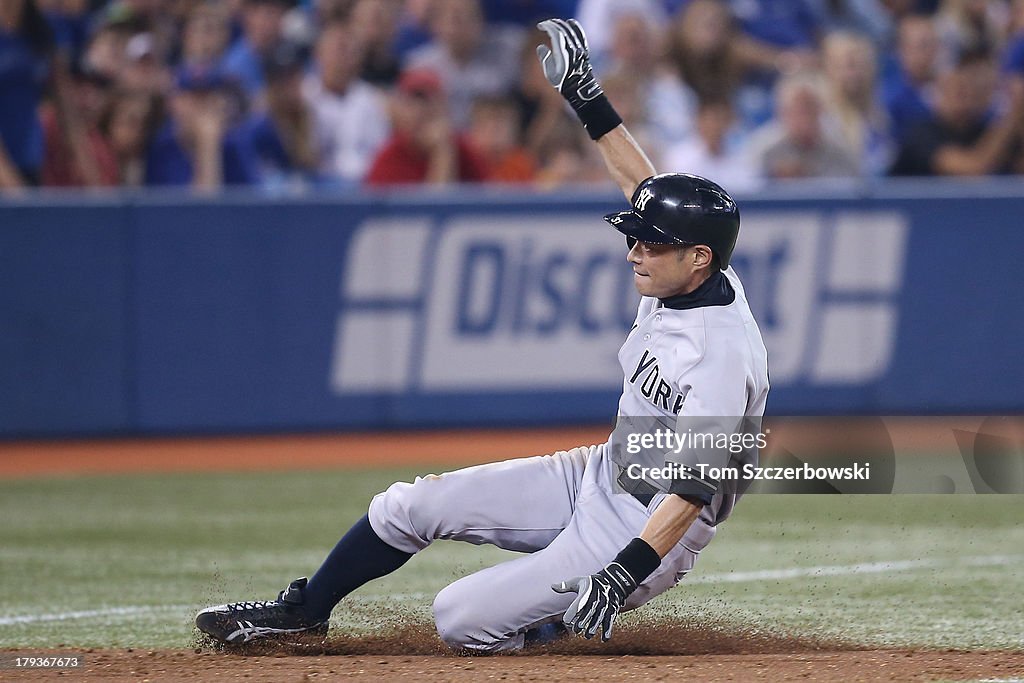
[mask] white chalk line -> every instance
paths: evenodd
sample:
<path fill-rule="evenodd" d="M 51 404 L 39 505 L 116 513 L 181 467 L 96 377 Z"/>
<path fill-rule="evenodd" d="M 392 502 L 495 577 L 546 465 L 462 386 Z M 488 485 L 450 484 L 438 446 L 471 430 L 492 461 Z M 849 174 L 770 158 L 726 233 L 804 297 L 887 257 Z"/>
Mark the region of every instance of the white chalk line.
<path fill-rule="evenodd" d="M 1024 555 L 993 555 L 957 558 L 955 562 L 932 559 L 869 562 L 850 565 L 819 566 L 740 572 L 733 572 L 703 576 L 688 577 L 683 584 L 708 583 L 728 583 L 829 576 L 839 576 L 908 571 L 955 566 L 999 566 L 1019 563 L 1024 561 Z"/>
<path fill-rule="evenodd" d="M 129 606 L 64 612 L 48 614 L 34 614 L 0 617 L 0 626 L 9 626 L 13 625 L 86 619 L 114 617 L 127 617 L 162 612 L 171 612 L 192 609 L 193 605 L 162 605 L 144 606 Z"/>
<path fill-rule="evenodd" d="M 737 572 L 688 577 L 682 585 L 748 582 L 800 578 L 913 571 L 931 568 L 997 566 L 1018 564 L 1024 561 L 1024 555 L 993 555 L 958 558 L 952 562 L 944 560 L 928 559 L 870 562 L 847 565 L 829 565 Z M 29 624 L 103 618 L 120 618 L 167 612 L 184 612 L 194 610 L 196 605 L 178 605 L 126 606 L 42 614 L 26 614 L 0 617 L 0 627 Z M 405 593 L 373 594 L 357 594 L 358 599 L 365 601 L 384 600 L 422 600 L 432 597 L 431 593 L 419 592 Z"/>

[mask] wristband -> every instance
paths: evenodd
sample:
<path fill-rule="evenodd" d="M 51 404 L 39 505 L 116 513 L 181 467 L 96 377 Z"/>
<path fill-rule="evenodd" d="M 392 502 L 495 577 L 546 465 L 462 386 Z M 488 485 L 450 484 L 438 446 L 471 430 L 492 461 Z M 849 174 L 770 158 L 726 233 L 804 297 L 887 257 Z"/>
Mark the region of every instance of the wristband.
<path fill-rule="evenodd" d="M 638 537 L 631 540 L 629 544 L 617 555 L 614 561 L 627 571 L 635 582 L 637 587 L 661 565 L 661 558 L 658 554 L 646 541 Z"/>
<path fill-rule="evenodd" d="M 573 108 L 592 140 L 597 140 L 621 124 L 622 120 L 604 93 L 584 103 L 578 108 Z"/>

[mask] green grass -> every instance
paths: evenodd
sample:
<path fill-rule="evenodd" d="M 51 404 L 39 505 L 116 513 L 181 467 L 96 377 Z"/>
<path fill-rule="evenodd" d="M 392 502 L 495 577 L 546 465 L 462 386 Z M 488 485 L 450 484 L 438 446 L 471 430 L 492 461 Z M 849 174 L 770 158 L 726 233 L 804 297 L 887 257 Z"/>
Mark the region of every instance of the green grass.
<path fill-rule="evenodd" d="M 290 578 L 311 572 L 350 524 L 364 513 L 369 496 L 410 471 L 377 470 L 271 474 L 128 476 L 0 482 L 0 647 L 185 647 L 192 641 L 191 619 L 198 607 L 227 600 L 272 597 Z M 972 648 L 1022 648 L 1024 626 L 1019 597 L 1024 594 L 1024 496 L 784 496 L 748 495 L 684 583 L 641 610 L 643 618 L 707 618 L 771 632 L 833 636 L 864 643 Z M 428 622 L 431 596 L 452 579 L 511 556 L 496 549 L 442 541 L 416 557 L 403 570 L 359 590 L 334 615 L 335 626 L 358 633 L 401 621 Z M 745 572 L 906 561 L 911 565 L 870 573 L 751 579 Z M 66 613 L 98 610 L 104 615 L 70 619 Z M 722 581 L 732 571 L 747 581 Z M 40 622 L 39 615 L 65 615 Z"/>

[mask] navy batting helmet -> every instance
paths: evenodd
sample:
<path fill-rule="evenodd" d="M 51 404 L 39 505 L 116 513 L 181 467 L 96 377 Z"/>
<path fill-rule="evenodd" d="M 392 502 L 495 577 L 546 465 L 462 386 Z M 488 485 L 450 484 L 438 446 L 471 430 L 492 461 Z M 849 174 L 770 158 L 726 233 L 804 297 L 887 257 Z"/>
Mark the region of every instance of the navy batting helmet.
<path fill-rule="evenodd" d="M 643 181 L 634 192 L 631 200 L 632 210 L 607 215 L 604 219 L 626 236 L 630 248 L 637 240 L 648 243 L 685 245 L 702 244 L 708 246 L 717 257 L 722 270 L 728 266 L 739 232 L 740 216 L 736 204 L 726 191 L 718 185 L 704 178 L 689 174 L 668 173 L 653 176 Z"/>

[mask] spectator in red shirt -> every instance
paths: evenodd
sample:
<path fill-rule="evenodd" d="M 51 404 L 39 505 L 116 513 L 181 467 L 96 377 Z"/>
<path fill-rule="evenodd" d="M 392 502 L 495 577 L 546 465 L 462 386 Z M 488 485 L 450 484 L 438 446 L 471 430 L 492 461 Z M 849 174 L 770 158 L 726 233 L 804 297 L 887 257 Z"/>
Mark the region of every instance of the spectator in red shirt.
<path fill-rule="evenodd" d="M 494 183 L 523 183 L 532 181 L 536 172 L 536 161 L 522 144 L 519 123 L 519 112 L 514 99 L 482 96 L 473 101 L 470 124 L 466 134 L 469 141 L 480 154 L 488 168 L 488 181 Z"/>
<path fill-rule="evenodd" d="M 62 70 L 56 80 L 60 95 L 41 107 L 40 112 L 44 135 L 44 153 L 41 177 L 42 185 L 60 187 L 113 186 L 118 184 L 119 176 L 116 156 L 109 143 L 100 131 L 99 122 L 107 103 L 109 80 L 100 74 L 77 64 L 68 74 Z"/>
<path fill-rule="evenodd" d="M 487 175 L 486 165 L 480 156 L 464 138 L 454 131 L 440 79 L 433 71 L 413 69 L 403 73 L 391 102 L 392 136 L 377 155 L 366 178 L 366 182 L 371 185 L 410 184 L 414 183 L 443 184 L 454 182 L 477 182 L 485 180 Z"/>

